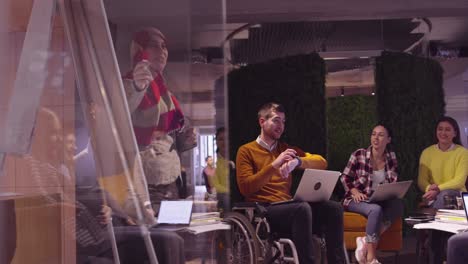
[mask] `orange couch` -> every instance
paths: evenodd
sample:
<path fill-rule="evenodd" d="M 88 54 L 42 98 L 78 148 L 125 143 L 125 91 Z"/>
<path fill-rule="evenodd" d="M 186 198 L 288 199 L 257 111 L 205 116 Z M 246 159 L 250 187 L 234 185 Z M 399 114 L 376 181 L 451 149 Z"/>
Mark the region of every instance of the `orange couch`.
<path fill-rule="evenodd" d="M 359 214 L 350 212 L 344 212 L 344 238 L 346 246 L 347 251 L 352 251 L 356 249 L 356 237 L 365 236 L 365 232 L 367 221 L 365 217 Z M 402 248 L 402 219 L 400 218 L 393 223 L 388 230 L 382 234 L 380 241 L 379 240 L 378 250 L 387 251 L 394 251 L 397 258 L 399 250 Z"/>

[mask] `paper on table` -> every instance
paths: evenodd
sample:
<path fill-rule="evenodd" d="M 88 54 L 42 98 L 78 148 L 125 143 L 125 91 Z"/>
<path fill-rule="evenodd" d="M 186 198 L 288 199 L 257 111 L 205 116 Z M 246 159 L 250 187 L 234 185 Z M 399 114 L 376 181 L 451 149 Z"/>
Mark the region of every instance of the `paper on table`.
<path fill-rule="evenodd" d="M 191 233 L 196 235 L 202 233 L 220 230 L 228 230 L 230 229 L 230 225 L 226 223 L 219 223 L 215 224 L 201 225 L 196 226 L 192 226 L 185 228 L 185 230 Z"/>
<path fill-rule="evenodd" d="M 447 232 L 456 233 L 464 232 L 468 227 L 467 225 L 457 224 L 447 223 L 434 221 L 432 222 L 426 223 L 422 223 L 414 225 L 413 228 L 418 229 L 430 229 L 439 230 Z"/>
<path fill-rule="evenodd" d="M 0 196 L 18 196 L 22 195 L 21 193 L 9 192 L 0 192 Z"/>
<path fill-rule="evenodd" d="M 18 199 L 16 198 L 24 197 L 24 195 L 20 193 L 8 192 L 0 192 L 0 201 L 11 200 Z"/>
<path fill-rule="evenodd" d="M 200 212 L 196 213 L 192 213 L 192 220 L 197 219 L 201 219 L 217 217 L 219 218 L 220 217 L 220 213 L 218 212 Z"/>
<path fill-rule="evenodd" d="M 465 211 L 463 210 L 459 210 L 443 209 L 439 209 L 438 212 L 448 213 L 453 215 L 457 215 L 465 217 Z"/>

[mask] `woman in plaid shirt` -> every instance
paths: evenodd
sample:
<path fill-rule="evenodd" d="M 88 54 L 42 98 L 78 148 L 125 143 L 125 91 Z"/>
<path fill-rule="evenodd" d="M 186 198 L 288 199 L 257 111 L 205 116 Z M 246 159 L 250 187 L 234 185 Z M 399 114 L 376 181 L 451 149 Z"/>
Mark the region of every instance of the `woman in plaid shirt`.
<path fill-rule="evenodd" d="M 371 195 L 379 184 L 396 182 L 398 177 L 397 170 L 397 162 L 395 153 L 388 148 L 391 141 L 391 136 L 389 130 L 382 125 L 377 125 L 373 130 L 370 138 L 371 144 L 367 149 L 357 149 L 351 156 L 345 169 L 342 174 L 341 180 L 346 191 L 343 203 L 345 210 L 357 213 L 367 217 L 366 236 L 356 238 L 357 247 L 355 252 L 356 260 L 360 263 L 368 263 L 375 264 L 380 263 L 376 258 L 376 249 L 380 235 L 390 226 L 392 221 L 402 215 L 403 209 L 403 205 L 401 199 L 394 199 L 373 203 L 365 202 Z"/>

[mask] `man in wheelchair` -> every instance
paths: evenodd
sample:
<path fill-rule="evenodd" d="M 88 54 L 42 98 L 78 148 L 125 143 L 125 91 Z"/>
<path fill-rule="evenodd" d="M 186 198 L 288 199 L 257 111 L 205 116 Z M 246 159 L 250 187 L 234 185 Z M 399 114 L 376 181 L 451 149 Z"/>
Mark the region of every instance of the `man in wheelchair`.
<path fill-rule="evenodd" d="M 290 146 L 279 140 L 284 130 L 285 122 L 285 112 L 283 106 L 275 103 L 268 103 L 261 107 L 258 113 L 258 120 L 261 132 L 257 139 L 240 147 L 237 153 L 236 162 L 237 182 L 241 193 L 247 202 L 258 202 L 267 204 L 266 209 L 266 217 L 273 232 L 289 235 L 296 247 L 300 263 L 314 263 L 313 244 L 313 233 L 323 233 L 325 238 L 328 263 L 345 263 L 343 248 L 343 208 L 339 203 L 332 201 L 325 201 L 316 203 L 298 202 L 268 205 L 274 202 L 292 200 L 291 191 L 292 178 L 291 173 L 295 168 L 304 168 L 325 169 L 327 165 L 326 161 L 321 155 L 306 153 L 298 148 Z"/>

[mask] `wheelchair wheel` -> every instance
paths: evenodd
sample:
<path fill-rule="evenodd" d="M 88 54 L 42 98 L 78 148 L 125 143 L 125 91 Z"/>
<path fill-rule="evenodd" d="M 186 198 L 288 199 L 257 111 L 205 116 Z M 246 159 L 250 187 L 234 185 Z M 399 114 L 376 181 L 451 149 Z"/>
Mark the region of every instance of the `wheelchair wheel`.
<path fill-rule="evenodd" d="M 227 212 L 224 217 L 224 221 L 231 225 L 231 229 L 222 236 L 217 238 L 217 263 L 242 264 L 255 264 L 261 262 L 259 242 L 251 223 L 249 221 L 244 215 L 236 212 Z"/>

